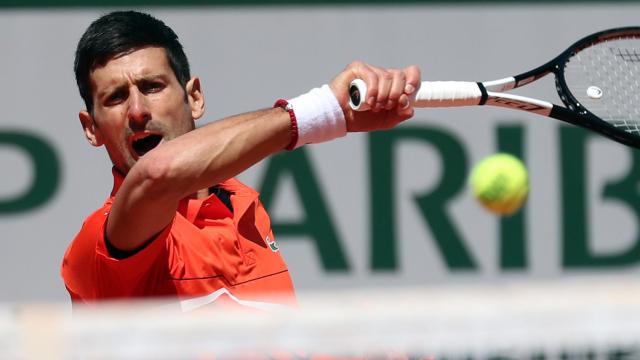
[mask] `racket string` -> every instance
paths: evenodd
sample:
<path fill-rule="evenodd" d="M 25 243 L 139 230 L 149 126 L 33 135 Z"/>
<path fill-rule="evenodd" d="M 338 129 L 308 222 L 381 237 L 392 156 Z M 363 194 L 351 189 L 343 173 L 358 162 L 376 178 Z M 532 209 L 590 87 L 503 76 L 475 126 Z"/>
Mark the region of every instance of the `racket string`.
<path fill-rule="evenodd" d="M 564 72 L 568 90 L 582 107 L 608 123 L 623 130 L 640 136 L 640 37 L 627 37 L 610 40 L 595 44 L 576 53 L 565 64 Z"/>

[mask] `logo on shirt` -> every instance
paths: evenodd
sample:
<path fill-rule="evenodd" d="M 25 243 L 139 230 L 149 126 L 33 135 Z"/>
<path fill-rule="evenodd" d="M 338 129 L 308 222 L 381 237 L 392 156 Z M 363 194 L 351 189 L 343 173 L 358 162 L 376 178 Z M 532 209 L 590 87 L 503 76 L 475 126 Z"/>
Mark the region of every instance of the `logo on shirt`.
<path fill-rule="evenodd" d="M 273 240 L 267 235 L 265 239 L 265 240 L 269 247 L 273 252 L 278 252 L 279 250 L 279 248 L 276 242 L 276 241 Z"/>

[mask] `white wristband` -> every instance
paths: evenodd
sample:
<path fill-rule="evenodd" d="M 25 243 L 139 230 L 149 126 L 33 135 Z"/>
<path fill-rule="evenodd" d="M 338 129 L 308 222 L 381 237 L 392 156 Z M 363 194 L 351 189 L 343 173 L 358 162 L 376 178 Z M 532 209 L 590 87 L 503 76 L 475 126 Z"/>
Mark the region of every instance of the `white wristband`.
<path fill-rule="evenodd" d="M 333 92 L 328 85 L 323 85 L 322 87 L 313 89 L 307 93 L 292 99 L 288 101 L 296 115 L 298 131 L 298 140 L 294 148 L 310 143 L 318 143 L 331 140 L 335 138 L 345 136 L 347 132 L 345 119 L 342 109 Z"/>

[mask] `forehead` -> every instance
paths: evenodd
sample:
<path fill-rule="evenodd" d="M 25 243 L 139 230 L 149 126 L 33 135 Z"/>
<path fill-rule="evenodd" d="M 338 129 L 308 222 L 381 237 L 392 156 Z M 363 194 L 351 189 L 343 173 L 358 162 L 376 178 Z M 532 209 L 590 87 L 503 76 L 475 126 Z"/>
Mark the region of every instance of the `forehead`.
<path fill-rule="evenodd" d="M 160 47 L 145 47 L 113 58 L 106 62 L 103 66 L 99 66 L 92 70 L 90 74 L 91 82 L 94 89 L 104 86 L 114 85 L 124 81 L 136 79 L 149 76 L 174 75 L 167 56 L 165 49 Z"/>

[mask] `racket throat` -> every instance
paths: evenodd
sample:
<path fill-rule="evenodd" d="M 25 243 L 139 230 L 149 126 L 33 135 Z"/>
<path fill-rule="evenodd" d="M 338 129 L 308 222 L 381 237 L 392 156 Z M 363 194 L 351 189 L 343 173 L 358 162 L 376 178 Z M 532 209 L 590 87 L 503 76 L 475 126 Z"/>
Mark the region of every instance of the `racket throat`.
<path fill-rule="evenodd" d="M 545 116 L 549 116 L 554 106 L 552 103 L 522 96 L 510 94 L 488 92 L 488 97 L 485 104 L 493 106 L 508 108 L 530 112 Z"/>

